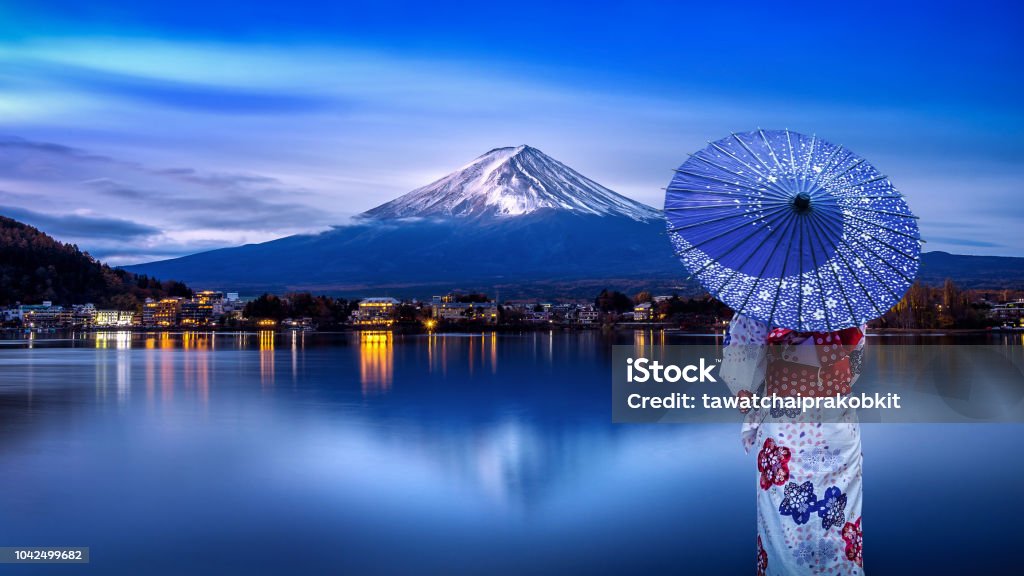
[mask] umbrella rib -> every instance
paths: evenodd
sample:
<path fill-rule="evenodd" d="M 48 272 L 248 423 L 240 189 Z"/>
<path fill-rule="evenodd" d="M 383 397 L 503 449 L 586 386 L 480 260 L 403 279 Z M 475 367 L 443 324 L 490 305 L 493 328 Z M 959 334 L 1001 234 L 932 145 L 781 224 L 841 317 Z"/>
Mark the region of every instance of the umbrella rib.
<path fill-rule="evenodd" d="M 858 186 L 861 186 L 875 182 L 889 179 L 886 175 L 882 174 L 853 184 L 848 184 L 841 187 L 837 188 L 834 192 L 849 190 Z"/>
<path fill-rule="evenodd" d="M 751 238 L 752 238 L 756 232 L 747 235 L 743 240 L 735 242 L 725 251 L 715 258 L 708 257 L 708 262 L 695 271 L 691 273 L 691 277 L 698 276 L 715 262 L 720 260 Z M 696 244 L 691 244 L 691 246 L 678 253 L 678 256 L 697 248 L 711 241 L 741 229 L 746 224 L 722 232 L 712 237 L 703 240 Z M 771 215 L 775 215 L 784 211 L 780 210 L 776 210 Z M 767 217 L 762 216 L 759 220 L 767 220 Z M 737 270 L 733 269 L 734 273 Z"/>
<path fill-rule="evenodd" d="M 779 296 L 781 292 L 781 286 L 786 274 L 786 266 L 788 262 L 788 255 L 792 249 L 793 236 L 790 235 L 786 251 L 787 256 L 783 258 L 782 270 L 779 277 L 781 281 L 777 283 L 776 289 L 776 293 L 769 316 L 769 328 L 772 324 L 774 319 L 774 313 L 777 307 Z"/>
<path fill-rule="evenodd" d="M 867 198 L 868 199 L 893 199 L 904 198 L 903 194 L 897 193 L 892 194 L 878 195 L 859 195 L 853 197 L 861 199 Z M 851 197 L 847 195 L 841 197 L 846 200 Z"/>
<path fill-rule="evenodd" d="M 769 153 L 774 161 L 780 172 L 785 172 L 775 153 L 771 145 L 764 134 L 763 130 L 759 129 L 758 128 L 758 132 L 764 142 L 767 149 Z"/>
<path fill-rule="evenodd" d="M 778 296 L 782 291 L 782 284 L 785 280 L 785 264 L 791 259 L 787 256 L 793 249 L 793 231 L 790 231 L 790 244 L 786 244 L 785 251 L 786 255 L 782 259 L 782 271 L 778 276 L 779 282 L 775 286 L 775 296 L 772 300 L 771 305 L 771 312 L 768 313 L 768 325 L 769 329 L 775 321 L 775 308 L 778 307 Z"/>
<path fill-rule="evenodd" d="M 725 167 L 711 161 L 696 154 L 694 154 L 689 157 L 703 162 L 727 174 L 733 175 L 740 179 L 744 180 L 752 185 L 760 184 L 734 171 L 732 171 Z M 781 194 L 777 196 L 780 198 L 786 197 Z M 755 189 L 750 186 L 743 186 L 751 189 Z M 742 186 L 739 183 L 735 185 Z"/>
<path fill-rule="evenodd" d="M 780 246 L 781 242 L 777 242 L 772 248 L 772 250 L 762 266 L 754 285 L 756 287 L 759 282 L 763 279 L 764 274 L 767 269 L 768 265 Z M 791 217 L 785 221 L 784 228 L 780 228 L 780 236 L 782 233 L 781 231 L 789 230 L 793 221 L 794 216 L 790 213 Z M 740 308 L 744 310 L 750 297 L 753 293 L 752 289 L 744 299 L 744 300 Z M 782 267 L 785 268 L 785 260 Z M 727 283 L 722 286 L 723 289 Z"/>
<path fill-rule="evenodd" d="M 762 215 L 752 220 L 744 222 L 738 225 L 723 231 L 711 237 L 702 240 L 696 244 L 691 244 L 691 246 L 678 253 L 679 256 L 709 242 L 742 229 L 754 222 L 766 220 L 768 216 L 772 216 L 785 210 L 780 208 L 767 212 L 763 212 Z M 670 229 L 669 232 L 677 232 L 673 229 Z"/>
<path fill-rule="evenodd" d="M 842 211 L 834 207 L 829 206 L 819 205 L 820 209 L 831 211 L 839 215 L 842 219 L 849 218 L 864 222 L 881 229 L 916 240 L 920 239 L 911 234 L 890 228 L 875 222 L 850 214 L 843 214 Z M 866 230 L 866 228 L 859 228 L 862 230 Z"/>
<path fill-rule="evenodd" d="M 731 136 L 760 164 L 770 173 L 773 170 L 734 132 Z M 779 191 L 786 199 L 793 195 L 791 192 L 786 190 L 769 180 L 769 182 L 773 188 Z M 781 166 L 776 159 L 775 163 L 781 171 Z M 762 176 L 767 180 L 771 177 L 769 176 Z M 769 144 L 769 151 L 773 153 Z"/>
<path fill-rule="evenodd" d="M 857 281 L 857 284 L 875 309 L 879 316 L 884 315 L 885 311 L 880 308 L 863 283 Z M 841 250 L 836 250 L 835 254 L 838 256 L 851 275 L 851 278 L 855 279 L 859 276 L 853 269 L 843 254 Z M 868 268 L 869 271 L 879 284 L 885 285 L 883 281 L 876 276 L 872 270 Z M 845 246 L 852 251 L 854 249 L 840 239 L 840 242 Z"/>
<path fill-rule="evenodd" d="M 802 314 L 803 306 L 803 277 L 804 273 L 803 266 L 804 245 L 803 234 L 803 228 L 802 221 L 798 227 L 799 237 L 798 243 L 799 247 L 798 273 L 797 316 L 797 324 L 801 329 L 804 327 Z"/>
<path fill-rule="evenodd" d="M 759 157 L 757 155 L 742 139 L 740 139 L 736 133 L 733 133 L 732 136 L 748 153 L 770 173 L 772 169 Z"/>
<path fill-rule="evenodd" d="M 754 204 L 752 203 L 743 204 L 729 203 L 721 203 L 723 204 L 709 205 L 683 206 L 678 206 L 666 207 L 664 211 L 682 211 L 694 209 L 710 209 L 717 208 L 734 209 L 739 209 L 743 206 L 749 206 Z"/>
<path fill-rule="evenodd" d="M 727 215 L 703 221 L 676 227 L 670 228 L 668 232 L 678 232 L 687 229 L 712 223 L 736 217 L 733 215 Z"/>
<path fill-rule="evenodd" d="M 810 150 L 807 156 L 807 159 L 804 166 L 804 172 L 809 173 L 811 169 L 811 161 L 814 155 L 815 147 L 817 141 L 816 138 L 816 134 L 812 134 L 812 139 L 810 145 Z"/>
<path fill-rule="evenodd" d="M 777 155 L 762 129 L 757 129 L 765 145 L 779 170 L 780 174 L 784 175 L 786 174 L 786 170 L 779 160 Z M 791 175 L 785 177 L 785 179 L 795 184 Z M 790 169 L 793 169 L 792 164 Z M 786 130 L 788 136 L 788 129 L 787 131 Z"/>
<path fill-rule="evenodd" d="M 866 219 L 851 214 L 846 216 L 855 220 L 867 223 L 878 228 L 915 240 L 919 240 L 919 238 L 909 233 L 899 231 Z M 861 228 L 862 230 L 866 230 L 865 228 Z"/>
<path fill-rule="evenodd" d="M 886 266 L 898 274 L 911 284 L 913 283 L 913 279 L 907 276 L 905 273 L 894 266 L 886 259 L 876 252 L 869 244 L 854 237 L 853 241 L 862 246 Z M 890 289 L 891 294 L 892 292 L 895 297 L 897 295 Z"/>
<path fill-rule="evenodd" d="M 664 190 L 668 191 L 677 191 L 693 193 L 699 193 L 728 196 L 734 198 L 739 197 L 748 197 L 749 195 L 742 192 L 735 191 L 715 190 L 704 190 L 685 188 L 671 185 Z"/>
<path fill-rule="evenodd" d="M 829 332 L 832 332 L 831 322 L 830 322 L 826 304 L 824 297 L 824 289 L 818 269 L 818 265 L 815 253 L 812 249 L 811 252 L 811 257 L 814 268 L 815 278 L 817 279 L 819 291 L 819 296 L 821 300 L 823 314 L 825 318 L 826 326 Z M 807 225 L 813 232 L 812 223 L 808 221 Z M 807 220 L 810 218 L 805 216 L 804 219 Z"/>
<path fill-rule="evenodd" d="M 915 215 L 891 211 L 880 210 L 871 208 L 860 207 L 855 205 L 844 206 L 845 209 L 854 210 L 862 212 L 868 212 L 896 216 L 913 219 L 919 219 L 919 217 Z"/>
<path fill-rule="evenodd" d="M 766 233 L 756 247 L 749 251 L 746 257 L 738 266 L 733 268 L 727 279 L 717 287 L 716 291 L 720 293 L 736 276 L 741 268 L 745 267 L 750 260 L 764 245 L 767 241 L 770 235 Z M 744 244 L 755 235 L 751 233 L 742 240 L 733 244 L 733 248 Z M 783 219 L 788 214 L 785 210 L 781 212 Z M 746 305 L 746 299 L 741 307 Z M 776 212 L 774 215 L 780 212 Z M 765 266 L 767 266 L 767 260 Z"/>
<path fill-rule="evenodd" d="M 735 215 L 726 215 L 703 221 L 669 228 L 668 232 L 678 232 L 687 229 L 732 218 L 735 218 Z M 772 213 L 786 209 L 785 205 L 766 211 L 762 211 L 761 215 L 750 221 L 753 222 L 763 220 L 765 219 L 764 212 Z M 734 229 L 740 229 L 742 225 L 741 226 Z"/>
<path fill-rule="evenodd" d="M 815 174 L 814 181 L 814 186 L 820 186 L 821 177 L 826 173 L 832 160 L 838 153 L 844 149 L 841 145 L 833 147 L 833 150 L 826 158 L 819 173 Z"/>
<path fill-rule="evenodd" d="M 714 176 L 692 172 L 685 170 L 681 168 L 675 170 L 677 172 L 697 178 L 702 178 L 714 181 L 731 186 L 735 186 L 749 190 L 762 193 L 767 190 L 762 190 L 746 185 L 734 182 L 731 182 Z"/>
<path fill-rule="evenodd" d="M 884 287 L 893 297 L 897 297 L 897 295 L 893 289 L 882 279 L 874 271 L 870 266 L 865 265 L 865 269 L 874 277 L 878 284 Z M 857 253 L 855 249 L 843 240 L 839 241 L 848 249 L 855 253 Z M 875 309 L 884 315 L 885 312 L 875 303 Z M 877 258 L 879 257 L 869 248 L 868 251 Z"/>
<path fill-rule="evenodd" d="M 727 200 L 710 199 L 679 197 L 666 199 L 666 206 L 670 203 L 701 202 L 718 202 L 720 203 L 706 206 L 777 206 L 784 205 L 788 206 L 790 202 L 762 198 L 749 195 L 734 195 L 731 201 Z M 689 207 L 685 204 L 681 204 L 667 208 L 684 208 Z M 749 200 L 743 203 L 739 200 Z M 694 194 L 699 194 L 699 192 L 694 192 Z"/>
<path fill-rule="evenodd" d="M 812 133 L 812 137 L 810 145 L 810 149 L 807 155 L 806 161 L 803 168 L 803 173 L 806 174 L 810 173 L 811 160 L 814 154 L 814 149 L 816 142 L 816 135 Z M 803 184 L 804 191 L 809 192 L 813 190 L 813 187 L 810 182 L 805 180 Z"/>
<path fill-rule="evenodd" d="M 852 319 L 859 324 L 858 318 L 843 284 L 835 268 L 828 266 L 842 295 Z M 819 243 L 824 243 L 825 234 L 822 223 L 815 221 L 811 221 L 812 229 Z M 826 310 L 826 322 L 828 312 Z M 819 235 L 819 229 L 821 233 Z"/>
<path fill-rule="evenodd" d="M 862 164 L 866 161 L 864 158 L 860 158 L 858 161 L 849 166 L 841 172 L 833 175 L 823 182 L 821 184 L 822 187 L 826 187 L 830 184 L 836 179 L 842 176 L 851 171 L 858 166 Z M 852 153 L 845 158 L 847 159 L 855 155 Z"/>
<path fill-rule="evenodd" d="M 787 139 L 789 155 L 790 163 L 790 168 L 795 174 L 796 169 L 793 144 L 790 131 L 788 129 L 785 129 Z"/>
<path fill-rule="evenodd" d="M 755 173 L 759 176 L 763 178 L 767 178 L 767 176 L 759 171 L 755 168 L 744 161 L 727 150 L 719 146 L 717 142 L 711 142 L 710 145 L 716 149 L 732 158 L 736 161 L 742 164 L 750 170 Z"/>
<path fill-rule="evenodd" d="M 917 261 L 917 257 L 914 256 L 905 252 L 900 248 L 893 245 L 887 241 L 872 235 L 873 240 L 880 243 L 896 253 L 912 261 Z M 864 233 L 870 234 L 870 230 L 867 228 L 859 226 L 851 222 L 852 229 Z"/>

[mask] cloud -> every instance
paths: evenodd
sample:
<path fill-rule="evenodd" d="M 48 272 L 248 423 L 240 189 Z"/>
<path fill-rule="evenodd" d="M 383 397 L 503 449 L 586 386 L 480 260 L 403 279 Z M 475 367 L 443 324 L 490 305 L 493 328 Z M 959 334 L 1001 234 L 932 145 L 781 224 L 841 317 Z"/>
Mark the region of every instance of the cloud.
<path fill-rule="evenodd" d="M 83 239 L 97 238 L 125 240 L 156 235 L 162 232 L 158 228 L 122 219 L 84 214 L 46 214 L 26 209 L 9 206 L 0 206 L 0 214 L 31 225 L 49 234 L 64 238 Z"/>
<path fill-rule="evenodd" d="M 0 199 L 8 216 L 27 222 L 64 241 L 75 242 L 98 257 L 109 258 L 112 264 L 125 264 L 184 255 L 208 249 L 269 240 L 290 234 L 323 231 L 330 225 L 347 220 L 347 214 L 323 209 L 304 187 L 290 185 L 278 177 L 248 172 L 205 171 L 190 167 L 155 167 L 63 144 L 8 136 L 0 139 L 0 145 L 9 152 L 0 154 Z"/>
<path fill-rule="evenodd" d="M 262 89 L 254 90 L 210 83 L 184 81 L 137 74 L 120 73 L 99 68 L 21 58 L 7 67 L 8 87 L 17 87 L 18 79 L 22 79 L 22 87 L 30 87 L 46 84 L 57 90 L 70 90 L 197 112 L 221 114 L 307 114 L 327 109 L 341 109 L 341 102 L 332 99 L 301 92 Z"/>
<path fill-rule="evenodd" d="M 106 178 L 91 180 L 82 183 L 102 194 L 137 204 L 148 210 L 163 210 L 167 213 L 178 215 L 182 222 L 193 228 L 229 228 L 254 229 L 299 228 L 324 228 L 328 223 L 323 221 L 323 210 L 301 204 L 262 199 L 269 198 L 282 200 L 300 192 L 289 189 L 274 179 L 247 175 L 200 175 L 188 170 L 193 175 L 183 180 L 204 187 L 214 188 L 216 194 L 203 190 L 190 190 L 177 186 L 154 189 L 136 188 L 129 184 Z M 267 187 L 267 182 L 279 185 Z M 174 224 L 171 228 L 179 228 L 181 224 Z M 166 174 L 164 170 L 155 174 Z"/>
<path fill-rule="evenodd" d="M 1005 246 L 1000 243 L 966 238 L 943 236 L 930 236 L 925 239 L 931 242 L 941 242 L 949 245 L 977 248 L 1000 248 Z"/>

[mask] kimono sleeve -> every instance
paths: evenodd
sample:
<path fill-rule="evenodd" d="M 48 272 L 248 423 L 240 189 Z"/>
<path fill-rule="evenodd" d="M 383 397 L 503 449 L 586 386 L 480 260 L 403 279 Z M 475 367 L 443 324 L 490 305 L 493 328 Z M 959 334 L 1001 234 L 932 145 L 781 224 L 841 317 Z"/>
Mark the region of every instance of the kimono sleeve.
<path fill-rule="evenodd" d="M 767 325 L 737 313 L 730 323 L 724 346 L 722 363 L 719 372 L 732 394 L 737 396 L 741 391 L 754 392 L 759 388 L 764 378 L 767 360 L 766 343 L 769 330 Z"/>

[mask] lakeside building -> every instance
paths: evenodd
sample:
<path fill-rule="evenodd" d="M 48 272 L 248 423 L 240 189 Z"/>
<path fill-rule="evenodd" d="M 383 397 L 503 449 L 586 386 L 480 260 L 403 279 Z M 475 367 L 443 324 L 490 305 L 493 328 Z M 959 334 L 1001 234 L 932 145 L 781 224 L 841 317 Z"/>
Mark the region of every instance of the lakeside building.
<path fill-rule="evenodd" d="M 434 296 L 432 300 L 432 316 L 435 320 L 449 322 L 482 322 L 488 324 L 498 324 L 498 305 L 494 302 L 457 302 L 454 295 L 449 294 L 445 296 Z"/>
<path fill-rule="evenodd" d="M 134 311 L 114 310 L 93 310 L 91 325 L 98 327 L 131 327 L 137 325 L 138 316 Z"/>
<path fill-rule="evenodd" d="M 585 307 L 577 307 L 573 320 L 578 324 L 587 325 L 592 324 L 598 320 L 600 313 L 591 306 Z"/>
<path fill-rule="evenodd" d="M 73 314 L 71 310 L 66 309 L 62 306 L 54 306 L 51 301 L 45 301 L 41 304 L 35 305 L 19 305 L 16 309 L 16 317 L 23 325 L 34 328 L 46 328 L 67 326 L 71 325 Z"/>
<path fill-rule="evenodd" d="M 166 327 L 177 326 L 179 321 L 183 298 L 179 297 L 171 297 L 158 300 L 147 299 L 143 307 L 142 325 L 149 327 Z"/>
<path fill-rule="evenodd" d="M 654 320 L 654 310 L 651 302 L 645 302 L 635 306 L 633 312 L 633 320 L 639 322 L 648 322 Z"/>
<path fill-rule="evenodd" d="M 989 311 L 989 318 L 997 321 L 1003 323 L 1015 324 L 1024 326 L 1024 299 L 1019 299 L 1015 301 L 998 304 L 993 305 Z"/>
<path fill-rule="evenodd" d="M 97 310 L 92 303 L 87 303 L 85 304 L 77 304 L 72 306 L 72 326 L 85 328 L 93 325 L 96 319 Z"/>
<path fill-rule="evenodd" d="M 357 310 L 353 316 L 353 323 L 362 326 L 390 326 L 394 324 L 398 306 L 400 302 L 394 298 L 388 297 L 374 297 L 361 300 L 358 304 Z"/>
<path fill-rule="evenodd" d="M 224 293 L 210 290 L 204 290 L 196 293 L 192 299 L 181 302 L 179 322 L 183 327 L 204 327 L 214 325 L 224 315 L 225 303 Z"/>

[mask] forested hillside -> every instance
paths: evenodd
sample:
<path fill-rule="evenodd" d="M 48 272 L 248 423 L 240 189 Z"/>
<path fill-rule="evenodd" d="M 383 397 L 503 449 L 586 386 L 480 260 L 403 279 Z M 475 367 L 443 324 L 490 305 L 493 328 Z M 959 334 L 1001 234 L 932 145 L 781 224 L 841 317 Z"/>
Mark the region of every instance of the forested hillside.
<path fill-rule="evenodd" d="M 78 249 L 75 245 L 62 243 L 35 228 L 0 215 L 0 306 L 37 303 L 48 300 L 61 305 L 91 302 L 100 307 L 113 307 L 121 309 L 135 309 L 148 297 L 159 298 L 165 296 L 189 296 L 192 292 L 184 283 L 172 281 L 160 281 L 149 277 L 111 268 Z"/>

